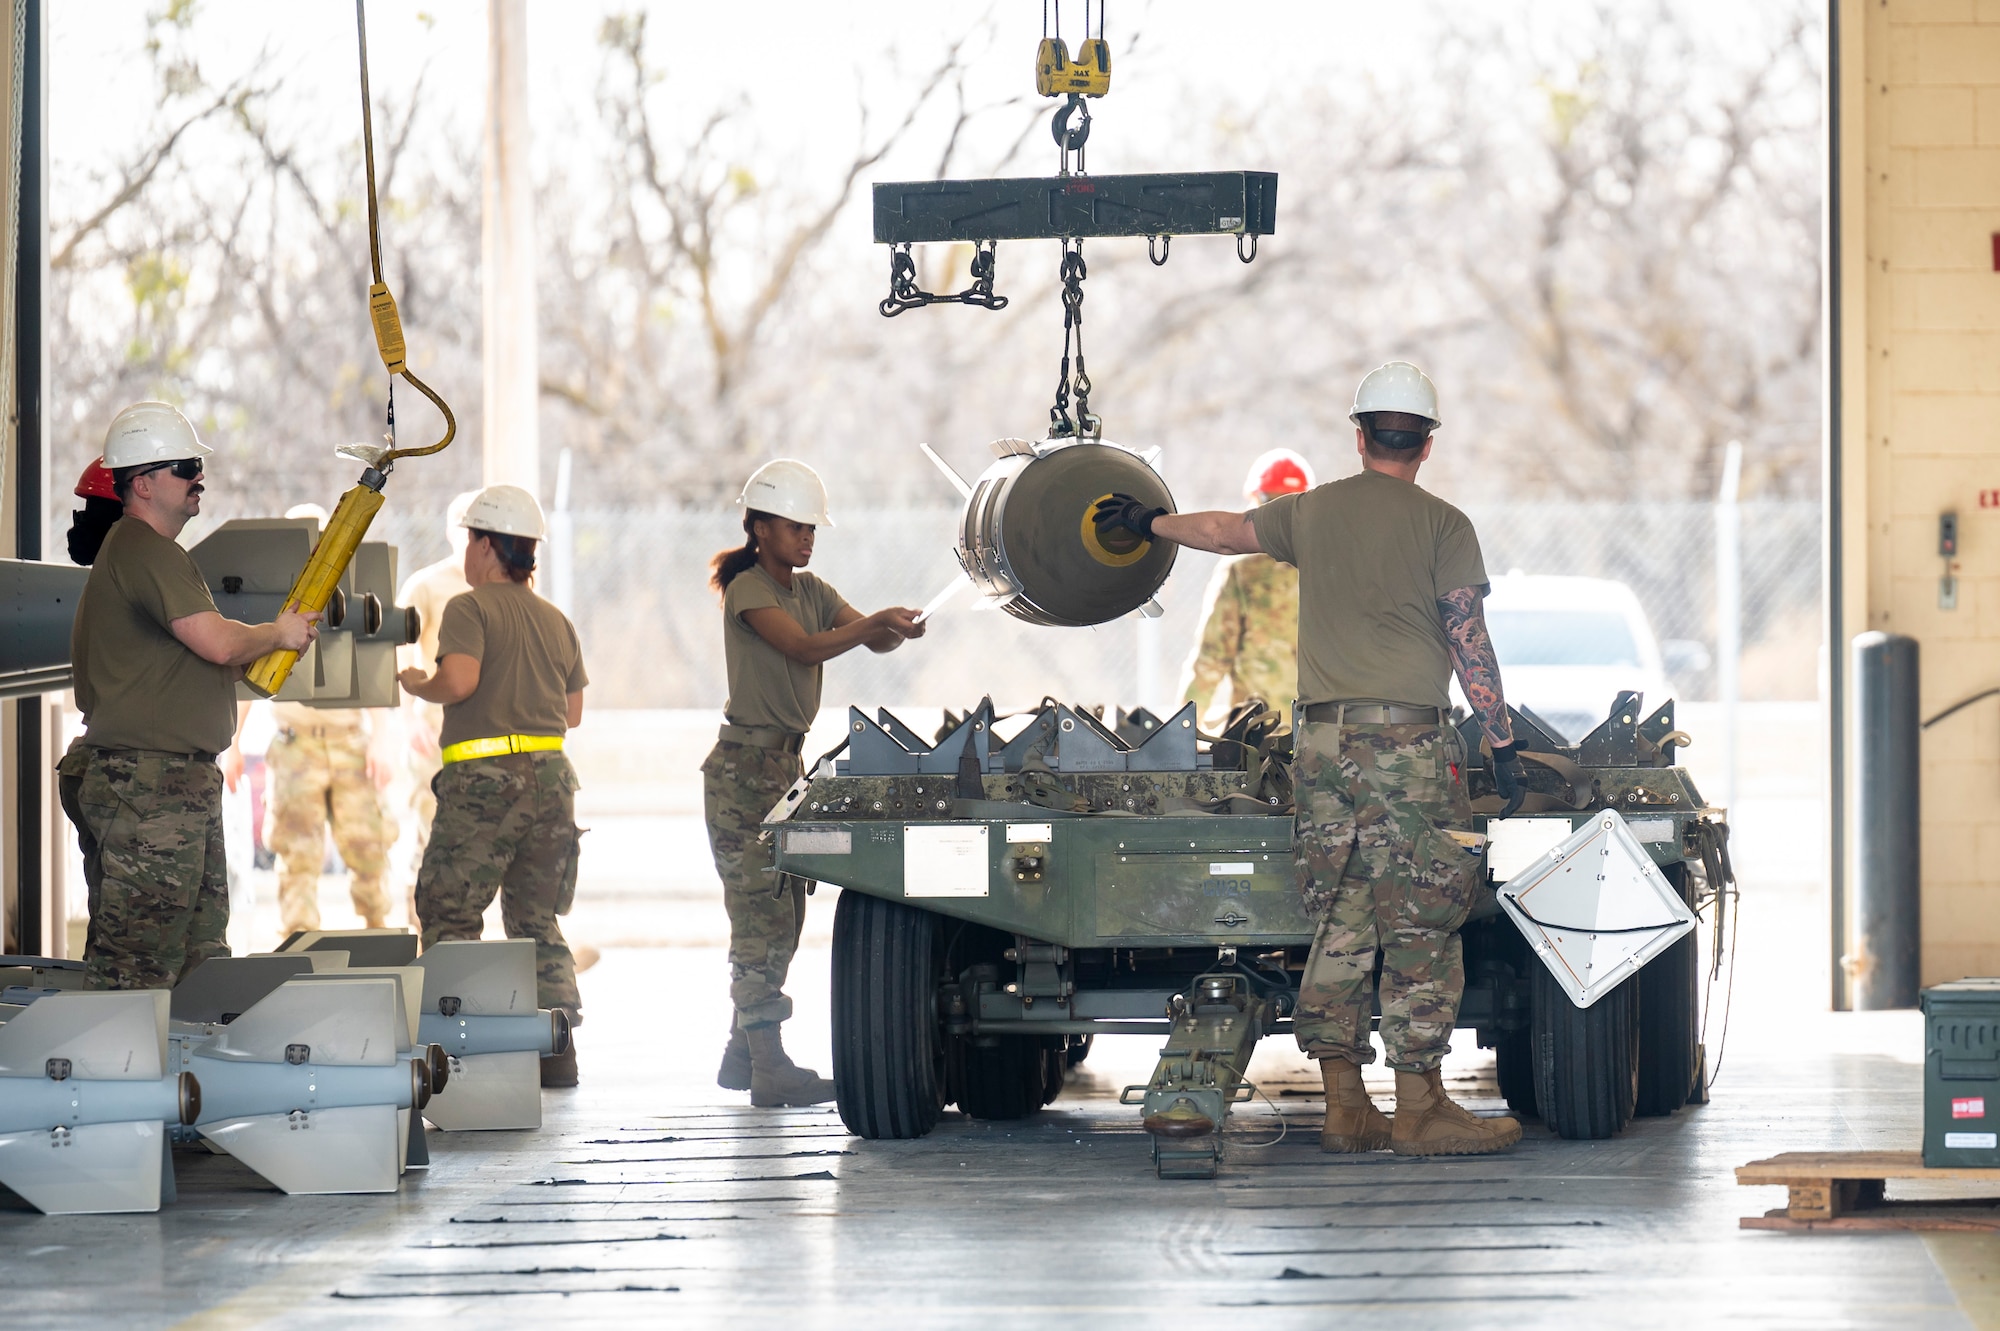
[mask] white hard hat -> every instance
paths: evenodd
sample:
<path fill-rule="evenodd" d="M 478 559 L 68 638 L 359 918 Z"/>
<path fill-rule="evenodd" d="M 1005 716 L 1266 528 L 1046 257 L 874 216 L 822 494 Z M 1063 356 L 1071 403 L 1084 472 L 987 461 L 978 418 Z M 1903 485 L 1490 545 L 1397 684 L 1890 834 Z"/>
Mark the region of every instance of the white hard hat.
<path fill-rule="evenodd" d="M 481 491 L 469 490 L 460 493 L 453 498 L 447 508 L 447 529 L 463 527 L 466 513 L 475 499 L 480 495 Z"/>
<path fill-rule="evenodd" d="M 1370 372 L 1358 386 L 1350 419 L 1359 426 L 1362 414 L 1381 411 L 1415 415 L 1428 420 L 1433 430 L 1441 426 L 1434 383 L 1417 366 L 1405 361 L 1392 361 Z"/>
<path fill-rule="evenodd" d="M 287 509 L 283 516 L 288 519 L 312 518 L 323 528 L 328 518 L 327 510 L 315 503 L 302 503 Z"/>
<path fill-rule="evenodd" d="M 486 487 L 474 495 L 458 524 L 468 529 L 539 539 L 543 538 L 546 530 L 542 509 L 534 496 L 526 490 L 512 485 L 501 484 Z"/>
<path fill-rule="evenodd" d="M 102 452 L 103 464 L 112 470 L 209 455 L 213 451 L 200 442 L 191 423 L 179 410 L 164 402 L 144 401 L 127 407 L 115 416 L 107 432 Z"/>
<path fill-rule="evenodd" d="M 752 510 L 776 515 L 807 525 L 830 527 L 834 525 L 828 515 L 825 486 L 815 471 L 805 463 L 790 459 L 777 459 L 758 468 L 747 481 L 737 502 Z"/>

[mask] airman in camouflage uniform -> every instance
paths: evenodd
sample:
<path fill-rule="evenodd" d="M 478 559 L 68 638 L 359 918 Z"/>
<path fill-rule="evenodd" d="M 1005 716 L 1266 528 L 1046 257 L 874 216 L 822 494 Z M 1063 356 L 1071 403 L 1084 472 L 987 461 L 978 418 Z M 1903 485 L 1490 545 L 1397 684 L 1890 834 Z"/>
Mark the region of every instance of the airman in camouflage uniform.
<path fill-rule="evenodd" d="M 86 980 L 94 988 L 167 988 L 211 955 L 225 955 L 229 907 L 218 754 L 231 747 L 236 719 L 234 691 L 242 666 L 276 649 L 303 651 L 317 637 L 312 617 L 286 611 L 272 624 L 251 626 L 221 616 L 198 568 L 176 539 L 200 508 L 205 448 L 182 413 L 165 403 L 145 402 L 121 410 L 107 432 L 103 458 L 123 510 L 96 548 L 70 631 L 74 689 L 85 732 L 58 765 L 59 791 L 79 834 L 91 915 L 85 949 Z"/>
<path fill-rule="evenodd" d="M 1198 715 L 1208 719 L 1252 697 L 1264 699 L 1276 711 L 1286 714 L 1297 694 L 1296 646 L 1299 575 L 1297 569 L 1260 554 L 1227 559 L 1219 566 L 1209 587 L 1203 630 L 1195 652 L 1186 669 L 1181 695 L 1195 702 Z"/>
<path fill-rule="evenodd" d="M 1438 1067 L 1449 1047 L 1464 979 L 1459 931 L 1470 909 L 1480 858 L 1470 847 L 1471 813 L 1463 778 L 1463 757 L 1455 731 L 1433 725 L 1343 725 L 1311 723 L 1302 726 L 1296 749 L 1296 872 L 1308 912 L 1320 925 L 1301 985 L 1294 1030 L 1302 1049 L 1315 1059 L 1336 1057 L 1364 1066 L 1375 1059 L 1369 1036 L 1369 998 L 1379 952 L 1382 1039 L 1398 1069 L 1422 1072 Z"/>
<path fill-rule="evenodd" d="M 742 1025 L 782 1023 L 792 1015 L 792 1002 L 782 989 L 801 934 L 806 911 L 806 882 L 788 875 L 782 881 L 772 872 L 773 848 L 762 839 L 761 821 L 804 771 L 799 755 L 784 749 L 769 749 L 741 743 L 719 742 L 702 765 L 705 813 L 731 931 L 729 954 L 732 1002 Z"/>
<path fill-rule="evenodd" d="M 368 928 L 385 924 L 389 908 L 382 882 L 391 838 L 370 768 L 369 735 L 363 715 L 350 709 L 312 709 L 296 703 L 277 706 L 278 730 L 266 755 L 271 793 L 271 849 L 280 858 L 279 897 L 283 933 L 320 928 L 318 893 L 328 825 L 348 873 L 351 900 Z"/>
<path fill-rule="evenodd" d="M 1224 554 L 1265 554 L 1299 569 L 1298 734 L 1295 743 L 1295 866 L 1305 905 L 1318 921 L 1293 1027 L 1302 1049 L 1319 1062 L 1327 1104 L 1321 1148 L 1335 1153 L 1391 1149 L 1409 1155 L 1478 1154 L 1507 1149 L 1521 1138 L 1517 1121 L 1475 1117 L 1443 1092 L 1439 1066 L 1455 1023 L 1464 977 L 1459 937 L 1483 861 L 1474 848 L 1458 735 L 1447 728 L 1449 679 L 1456 672 L 1491 749 L 1494 780 L 1504 799 L 1518 793 L 1518 759 L 1482 603 L 1489 585 L 1476 534 L 1464 514 L 1415 483 L 1440 424 L 1434 385 L 1416 366 L 1398 360 L 1369 373 L 1358 389 L 1351 417 L 1363 470 L 1342 480 L 1278 496 L 1248 512 L 1167 513 L 1128 495 L 1112 495 L 1097 505 L 1096 523 Z M 1368 991 L 1379 956 L 1383 1039 L 1395 1077 L 1397 1107 L 1393 1122 L 1375 1106 L 1360 1072 L 1374 1057 L 1368 1029 Z"/>
<path fill-rule="evenodd" d="M 1258 552 L 1225 560 L 1216 571 L 1207 591 L 1202 635 L 1183 673 L 1180 695 L 1196 703 L 1197 716 L 1218 722 L 1231 708 L 1252 698 L 1262 698 L 1278 715 L 1287 717 L 1298 693 L 1297 648 L 1299 609 L 1299 574 L 1296 568 Z M 1303 493 L 1314 486 L 1314 472 L 1304 456 L 1282 447 L 1265 452 L 1252 463 L 1243 482 L 1244 498 L 1260 506 L 1282 495 Z"/>
<path fill-rule="evenodd" d="M 435 779 L 437 810 L 416 892 L 424 948 L 445 940 L 480 939 L 484 912 L 499 893 L 505 936 L 536 941 L 538 1007 L 564 1007 L 575 1015 L 581 1008 L 574 961 L 557 919 L 574 904 L 580 837 L 574 821 L 574 798 L 579 786 L 572 764 L 561 751 L 511 754 L 445 765 Z"/>
<path fill-rule="evenodd" d="M 183 754 L 127 750 L 94 750 L 77 745 L 65 757 L 59 769 L 65 782 L 74 781 L 77 822 L 88 890 L 87 982 L 93 989 L 167 988 L 208 957 L 229 954 L 225 938 L 229 916 L 227 873 L 221 818 L 222 774 L 213 761 L 191 761 Z"/>
<path fill-rule="evenodd" d="M 824 484 L 811 468 L 793 459 L 777 459 L 753 472 L 740 497 L 746 542 L 712 558 L 710 585 L 721 595 L 728 694 L 717 744 L 703 763 L 704 799 L 712 850 L 731 925 L 731 1031 L 717 1075 L 718 1086 L 750 1092 L 753 1107 L 820 1104 L 835 1097 L 832 1081 L 794 1063 L 782 1044 L 781 1026 L 793 1009 L 782 988 L 803 924 L 806 884 L 771 874 L 772 850 L 759 841 L 761 820 L 802 772 L 800 750 L 820 708 L 825 662 L 859 646 L 883 653 L 926 631 L 913 609 L 894 607 L 865 616 L 808 569 L 819 525 L 829 525 Z"/>

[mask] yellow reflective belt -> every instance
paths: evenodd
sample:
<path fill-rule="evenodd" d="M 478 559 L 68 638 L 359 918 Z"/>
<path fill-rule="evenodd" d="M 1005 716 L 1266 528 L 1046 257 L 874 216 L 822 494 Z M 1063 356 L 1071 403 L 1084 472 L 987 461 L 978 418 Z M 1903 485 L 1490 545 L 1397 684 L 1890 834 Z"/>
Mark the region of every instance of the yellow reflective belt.
<path fill-rule="evenodd" d="M 563 736 L 536 736 L 516 734 L 463 741 L 444 747 L 441 752 L 442 763 L 448 764 L 473 759 L 517 753 L 559 750 L 563 747 Z"/>

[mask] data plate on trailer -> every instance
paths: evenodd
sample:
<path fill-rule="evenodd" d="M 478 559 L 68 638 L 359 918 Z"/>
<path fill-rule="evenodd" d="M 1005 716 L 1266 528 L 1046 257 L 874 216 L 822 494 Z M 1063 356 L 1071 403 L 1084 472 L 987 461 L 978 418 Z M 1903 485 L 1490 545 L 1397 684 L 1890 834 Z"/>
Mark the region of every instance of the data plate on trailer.
<path fill-rule="evenodd" d="M 1694 928 L 1694 916 L 1616 810 L 1603 810 L 1508 881 L 1496 894 L 1502 907 L 1574 1003 L 1585 1009 Z"/>

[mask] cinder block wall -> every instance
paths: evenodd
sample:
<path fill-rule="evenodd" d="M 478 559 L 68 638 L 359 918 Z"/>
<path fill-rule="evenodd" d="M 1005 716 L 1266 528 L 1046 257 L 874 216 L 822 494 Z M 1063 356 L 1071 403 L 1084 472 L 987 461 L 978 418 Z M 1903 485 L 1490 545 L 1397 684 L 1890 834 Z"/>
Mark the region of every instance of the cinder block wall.
<path fill-rule="evenodd" d="M 1874 627 L 1919 639 L 1924 716 L 2000 681 L 2000 272 L 1995 272 L 1995 233 L 2000 233 L 2000 0 L 1840 0 L 1842 285 L 1843 585 L 1848 633 Z M 1923 983 L 2000 972 L 2000 700 L 1988 700 L 1942 723 L 1922 740 Z M 1939 515 L 1959 516 L 1958 606 L 1940 608 Z"/>

